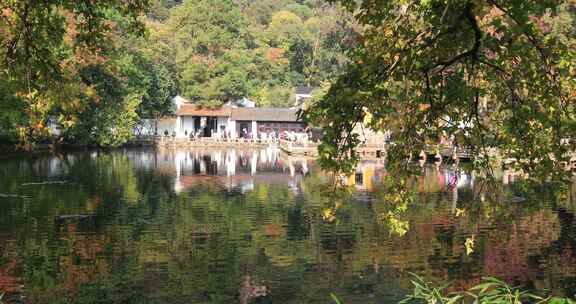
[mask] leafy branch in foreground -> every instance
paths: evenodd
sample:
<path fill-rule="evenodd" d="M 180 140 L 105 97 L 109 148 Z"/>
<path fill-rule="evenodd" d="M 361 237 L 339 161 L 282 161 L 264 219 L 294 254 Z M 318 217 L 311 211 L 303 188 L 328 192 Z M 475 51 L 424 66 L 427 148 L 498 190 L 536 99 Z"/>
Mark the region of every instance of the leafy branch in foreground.
<path fill-rule="evenodd" d="M 414 274 L 411 274 L 415 277 L 411 281 L 414 287 L 412 294 L 407 295 L 403 300 L 398 303 L 408 303 L 435 303 L 439 304 L 444 303 L 455 303 L 463 298 L 463 296 L 459 294 L 449 294 L 445 291 L 450 284 L 447 284 L 437 287 L 433 285 L 433 284 Z"/>
<path fill-rule="evenodd" d="M 413 278 L 411 281 L 413 288 L 412 293 L 405 296 L 405 298 L 398 303 L 401 304 L 409 304 L 413 303 L 424 304 L 458 304 L 463 303 L 486 304 L 513 304 L 530 303 L 553 304 L 575 304 L 576 302 L 568 298 L 552 297 L 544 297 L 509 285 L 505 282 L 493 277 L 484 277 L 481 283 L 461 292 L 448 292 L 449 284 L 437 286 L 433 283 L 426 280 L 422 277 L 412 273 Z M 332 292 L 331 297 L 337 304 L 344 303 Z"/>
<path fill-rule="evenodd" d="M 490 277 L 484 277 L 481 283 L 472 287 L 466 291 L 447 293 L 448 283 L 437 288 L 434 284 L 415 274 L 411 273 L 413 277 L 411 281 L 413 288 L 412 293 L 406 296 L 400 303 L 404 304 L 411 303 L 444 304 L 467 303 L 500 303 L 504 304 L 539 303 L 563 303 L 570 304 L 575 302 L 567 298 L 547 297 L 543 297 L 537 294 L 511 286 L 505 282 L 496 278 Z"/>
<path fill-rule="evenodd" d="M 356 18 L 365 28 L 353 62 L 343 76 L 333 83 L 325 96 L 308 109 L 305 116 L 312 122 L 323 127 L 326 132 L 319 153 L 323 167 L 346 171 L 357 161 L 354 151 L 359 142 L 354 129 L 367 115 L 372 118 L 364 126 L 376 132 L 391 131 L 396 147 L 388 153 L 392 161 L 401 161 L 410 155 L 416 155 L 427 146 L 449 138 L 459 145 L 472 148 L 478 168 L 488 169 L 489 160 L 497 156 L 528 172 L 537 179 L 565 177 L 564 165 L 575 149 L 576 119 L 576 13 L 576 3 L 572 0 L 537 1 L 467 0 L 391 1 L 355 0 L 335 0 L 357 14 Z"/>

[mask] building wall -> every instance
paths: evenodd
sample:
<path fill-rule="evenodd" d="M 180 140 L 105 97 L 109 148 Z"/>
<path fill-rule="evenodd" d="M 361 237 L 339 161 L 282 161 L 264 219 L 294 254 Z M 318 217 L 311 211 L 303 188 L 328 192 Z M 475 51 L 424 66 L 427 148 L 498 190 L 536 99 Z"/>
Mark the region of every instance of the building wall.
<path fill-rule="evenodd" d="M 301 132 L 306 128 L 306 124 L 299 122 L 258 122 L 258 129 L 262 130 L 263 131 L 268 132 L 271 130 L 278 132 L 288 131 Z"/>
<path fill-rule="evenodd" d="M 192 134 L 203 130 L 195 130 L 195 120 L 200 119 L 202 117 L 194 116 L 181 116 L 173 122 L 170 128 L 168 127 L 169 123 L 161 128 L 159 126 L 159 132 L 163 134 L 164 129 L 168 129 L 170 134 L 175 131 L 177 137 L 188 137 Z M 229 124 L 229 117 L 214 117 L 216 124 L 212 126 L 212 137 L 224 137 L 224 131 L 232 130 L 231 131 L 232 134 L 234 131 L 234 126 Z M 207 127 L 211 127 L 209 121 L 207 119 Z"/>
<path fill-rule="evenodd" d="M 141 136 L 153 136 L 155 132 L 155 127 L 156 119 L 142 119 L 134 128 L 134 135 Z M 157 131 L 159 136 L 164 136 L 165 130 L 171 136 L 175 130 L 176 122 L 176 118 L 166 118 L 158 120 Z"/>
<path fill-rule="evenodd" d="M 236 121 L 229 117 L 227 118 L 228 124 L 227 131 L 231 138 L 237 138 L 237 126 Z"/>
<path fill-rule="evenodd" d="M 161 119 L 158 123 L 158 135 L 164 135 L 165 133 L 166 130 L 170 136 L 171 135 L 175 130 L 175 120 L 163 120 Z M 153 135 L 153 131 L 152 129 L 152 133 Z"/>
<path fill-rule="evenodd" d="M 180 133 L 176 135 L 178 136 L 182 136 L 189 137 L 194 131 L 195 133 L 194 126 L 194 117 L 190 116 L 182 116 L 181 119 Z"/>
<path fill-rule="evenodd" d="M 216 132 L 218 137 L 222 138 L 225 136 L 225 132 L 228 132 L 228 117 L 217 117 L 217 128 Z"/>
<path fill-rule="evenodd" d="M 241 136 L 242 127 L 245 127 L 250 134 L 257 137 L 261 131 L 269 134 L 271 130 L 275 131 L 277 135 L 285 131 L 303 132 L 306 128 L 306 124 L 301 122 L 284 122 L 252 121 L 251 120 L 239 121 L 235 120 L 230 117 L 213 117 L 214 123 L 212 125 L 212 137 L 222 138 L 226 135 L 232 138 L 237 138 Z M 168 118 L 160 119 L 158 123 L 158 135 L 164 136 L 166 130 L 170 136 L 175 133 L 177 137 L 183 138 L 188 137 L 193 133 L 200 131 L 194 129 L 195 120 L 201 118 L 197 116 L 179 116 L 175 118 Z M 135 134 L 150 135 L 154 135 L 154 120 L 148 120 L 143 122 L 139 125 L 137 130 L 135 129 Z"/>

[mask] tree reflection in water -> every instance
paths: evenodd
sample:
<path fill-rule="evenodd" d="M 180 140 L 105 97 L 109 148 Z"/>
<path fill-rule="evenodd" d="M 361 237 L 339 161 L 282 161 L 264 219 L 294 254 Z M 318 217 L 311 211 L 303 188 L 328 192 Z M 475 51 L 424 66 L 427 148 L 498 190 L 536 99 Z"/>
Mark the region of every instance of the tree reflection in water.
<path fill-rule="evenodd" d="M 328 302 L 330 292 L 335 292 L 347 303 L 382 301 L 386 303 L 399 299 L 410 286 L 406 273 L 410 271 L 439 280 L 453 282 L 452 289 L 468 288 L 485 275 L 500 277 L 510 282 L 541 289 L 547 288 L 562 296 L 576 289 L 576 229 L 574 189 L 559 193 L 553 188 L 525 187 L 517 183 L 481 189 L 475 175 L 460 167 L 425 166 L 402 187 L 393 183 L 400 179 L 385 170 L 381 160 L 364 161 L 353 175 L 338 178 L 347 186 L 332 193 L 331 175 L 320 172 L 311 159 L 288 157 L 273 150 L 129 150 L 65 154 L 4 160 L 0 164 L 0 287 L 12 302 L 22 297 L 29 303 L 232 303 L 289 303 Z M 512 202 L 509 197 L 525 197 L 526 201 Z M 47 181 L 67 181 L 63 183 L 43 183 Z"/>

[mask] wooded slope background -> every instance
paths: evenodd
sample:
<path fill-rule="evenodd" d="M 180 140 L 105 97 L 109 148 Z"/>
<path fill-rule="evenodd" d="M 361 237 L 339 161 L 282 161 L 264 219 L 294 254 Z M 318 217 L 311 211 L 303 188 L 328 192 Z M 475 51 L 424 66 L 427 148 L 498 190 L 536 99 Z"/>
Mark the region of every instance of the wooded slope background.
<path fill-rule="evenodd" d="M 63 128 L 62 141 L 78 143 L 93 143 L 104 146 L 121 144 L 131 137 L 133 127 L 140 119 L 161 117 L 170 111 L 171 99 L 178 94 L 200 104 L 212 106 L 245 97 L 252 99 L 261 107 L 293 106 L 293 93 L 296 86 L 320 87 L 325 81 L 335 78 L 347 62 L 345 53 L 355 45 L 357 38 L 350 14 L 325 1 L 317 0 L 298 1 L 294 0 L 202 0 L 174 1 L 170 0 L 102 1 L 96 5 L 77 1 L 35 2 L 9 0 L 0 2 L 0 55 L 4 61 L 0 76 L 0 132 L 5 139 L 19 142 L 27 148 L 48 135 L 49 122 L 57 123 Z"/>

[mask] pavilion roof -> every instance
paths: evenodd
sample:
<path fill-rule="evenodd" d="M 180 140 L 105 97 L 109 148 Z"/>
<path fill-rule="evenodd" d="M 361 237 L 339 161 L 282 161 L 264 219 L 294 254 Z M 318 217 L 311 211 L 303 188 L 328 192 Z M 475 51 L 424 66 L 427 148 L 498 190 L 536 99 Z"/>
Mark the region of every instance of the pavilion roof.
<path fill-rule="evenodd" d="M 252 121 L 284 122 L 298 122 L 298 108 L 251 108 L 223 106 L 215 107 L 209 107 L 190 104 L 182 104 L 176 114 L 179 116 L 194 116 L 217 117 L 230 117 L 235 120 Z"/>

